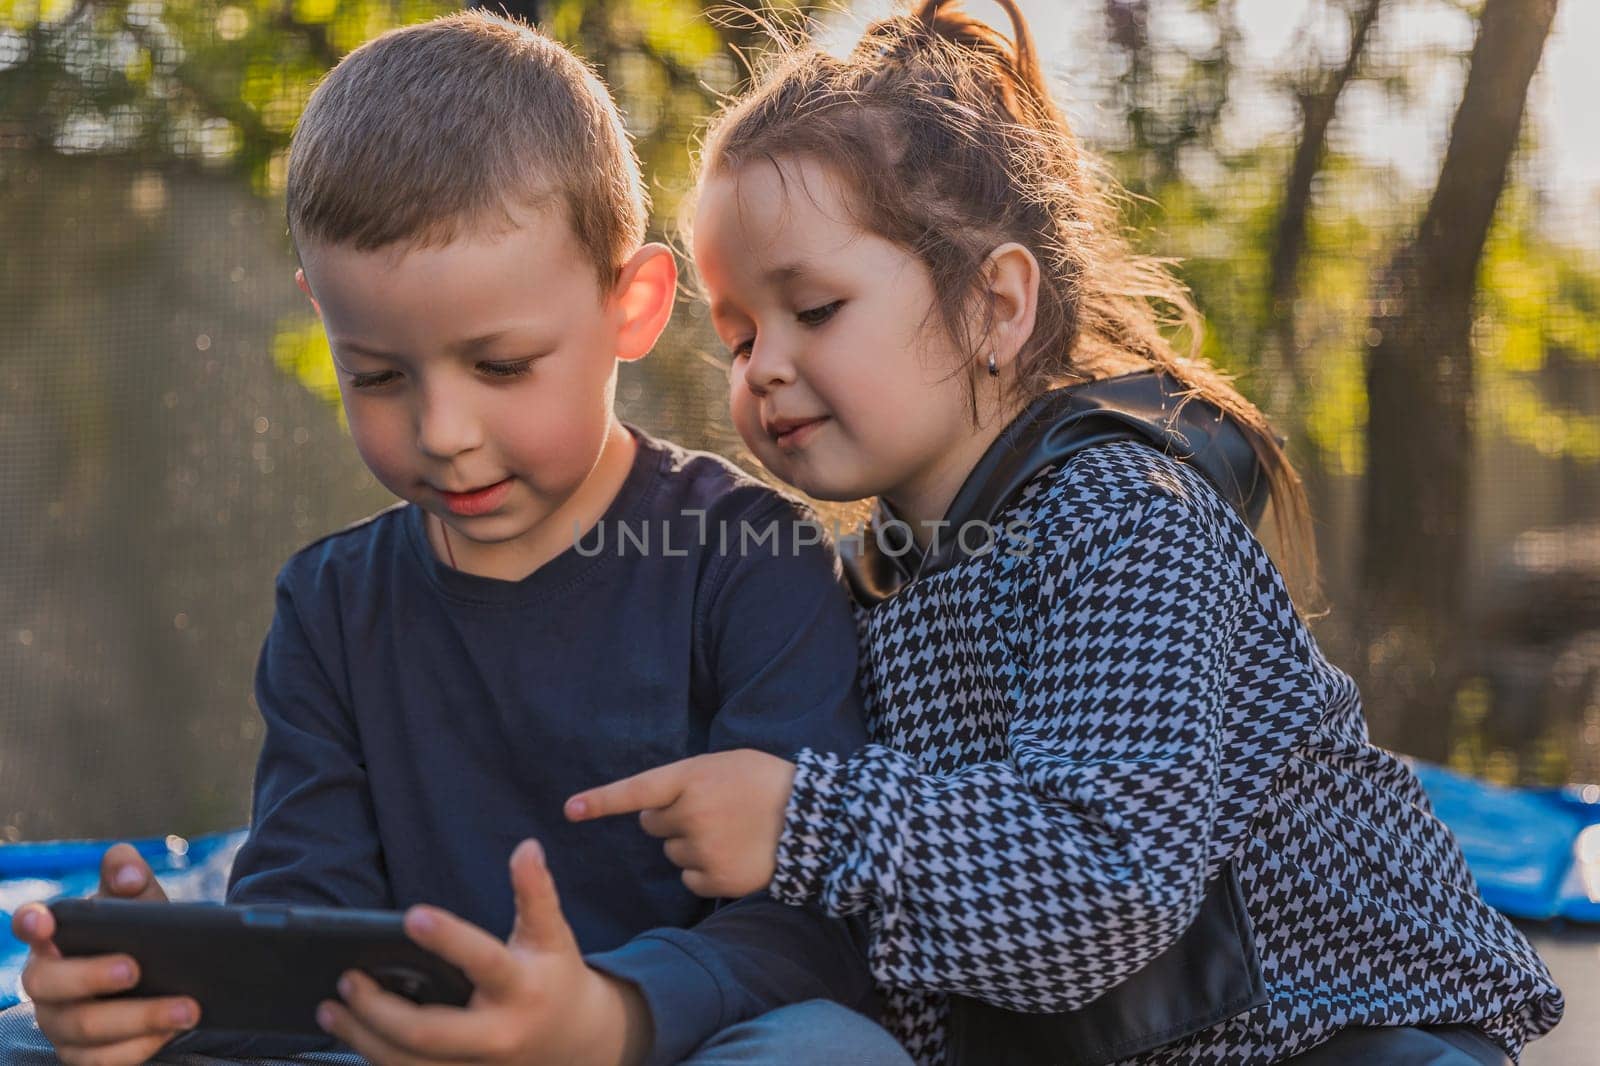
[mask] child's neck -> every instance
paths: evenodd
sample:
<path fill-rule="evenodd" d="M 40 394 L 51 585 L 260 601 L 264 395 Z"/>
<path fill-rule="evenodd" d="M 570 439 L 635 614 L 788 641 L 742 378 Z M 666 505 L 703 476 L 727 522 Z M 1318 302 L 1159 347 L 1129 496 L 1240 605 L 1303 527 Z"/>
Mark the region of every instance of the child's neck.
<path fill-rule="evenodd" d="M 1000 434 L 1021 411 L 1009 407 L 1004 410 L 993 409 L 985 413 L 977 428 L 967 427 L 970 431 L 944 452 L 916 479 L 883 495 L 897 518 L 909 524 L 918 547 L 925 550 L 932 542 L 937 532 L 943 540 L 949 531 L 939 532 L 939 523 L 947 517 L 950 507 L 970 474 Z"/>

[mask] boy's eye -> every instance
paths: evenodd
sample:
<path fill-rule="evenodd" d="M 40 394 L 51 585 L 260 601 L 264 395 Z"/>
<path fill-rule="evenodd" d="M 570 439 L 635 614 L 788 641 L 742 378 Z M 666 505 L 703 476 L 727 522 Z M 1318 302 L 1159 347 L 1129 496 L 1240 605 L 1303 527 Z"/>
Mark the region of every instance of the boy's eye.
<path fill-rule="evenodd" d="M 753 340 L 747 340 L 739 343 L 732 348 L 730 352 L 732 360 L 737 361 L 742 358 L 748 358 L 753 348 Z"/>
<path fill-rule="evenodd" d="M 399 379 L 400 373 L 390 370 L 376 372 L 351 374 L 350 379 L 351 386 L 356 389 L 368 389 L 381 387 Z"/>
<path fill-rule="evenodd" d="M 795 318 L 805 326 L 815 326 L 820 325 L 832 317 L 842 306 L 844 300 L 836 300 L 827 304 L 797 312 Z"/>
<path fill-rule="evenodd" d="M 533 358 L 504 362 L 480 362 L 477 367 L 487 376 L 495 378 L 514 378 L 522 376 L 530 371 Z"/>

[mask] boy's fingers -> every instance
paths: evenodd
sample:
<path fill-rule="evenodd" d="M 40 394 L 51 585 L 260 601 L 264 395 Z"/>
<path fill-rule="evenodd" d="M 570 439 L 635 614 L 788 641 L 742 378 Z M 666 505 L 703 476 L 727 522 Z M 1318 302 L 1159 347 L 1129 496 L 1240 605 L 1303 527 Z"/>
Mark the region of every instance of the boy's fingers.
<path fill-rule="evenodd" d="M 41 954 L 47 957 L 59 957 L 59 951 L 55 949 L 52 940 L 55 930 L 54 916 L 42 903 L 28 903 L 19 908 L 13 915 L 11 925 L 13 936 L 30 946 L 36 954 Z"/>
<path fill-rule="evenodd" d="M 513 853 L 511 860 L 511 876 L 516 905 L 516 919 L 510 943 L 543 951 L 578 954 L 579 950 L 573 933 L 562 912 L 555 884 L 544 859 L 543 849 L 535 840 L 522 841 Z"/>
<path fill-rule="evenodd" d="M 405 930 L 413 941 L 460 968 L 478 989 L 493 993 L 509 987 L 515 976 L 515 964 L 505 944 L 482 929 L 448 912 L 435 907 L 419 905 L 411 908 L 405 914 Z"/>
<path fill-rule="evenodd" d="M 579 793 L 568 800 L 565 807 L 566 816 L 573 822 L 669 806 L 678 798 L 687 783 L 690 759 L 664 765 L 618 781 Z"/>
<path fill-rule="evenodd" d="M 390 1043 L 363 1023 L 345 1005 L 331 1002 L 322 1003 L 318 1012 L 318 1021 L 324 1030 L 352 1048 L 364 1061 L 383 1066 L 424 1066 L 423 1061 Z M 440 1066 L 440 1063 L 429 1063 L 425 1066 Z"/>
<path fill-rule="evenodd" d="M 155 1038 L 157 1048 L 177 1033 L 193 1027 L 199 1019 L 198 1005 L 191 999 L 179 997 L 156 999 L 111 1000 L 61 1007 L 41 1005 L 36 1008 L 36 1016 L 40 1029 L 58 1046 L 80 1048 L 99 1048 L 124 1042 Z"/>
<path fill-rule="evenodd" d="M 175 1034 L 169 1033 L 143 1037 L 109 1046 L 98 1046 L 90 1048 L 81 1048 L 68 1045 L 58 1045 L 57 1050 L 60 1061 L 67 1066 L 141 1066 L 150 1061 Z"/>
<path fill-rule="evenodd" d="M 457 1008 L 416 1004 L 388 992 L 364 973 L 352 972 L 345 975 L 340 988 L 345 1007 L 356 1023 L 389 1045 L 404 1053 L 417 1055 L 431 1063 L 447 1060 L 486 1057 L 483 1019 L 471 1012 Z"/>
<path fill-rule="evenodd" d="M 165 901 L 167 897 L 144 858 L 130 844 L 120 843 L 107 849 L 101 861 L 100 895 L 119 898 L 152 901 Z"/>
<path fill-rule="evenodd" d="M 21 978 L 22 989 L 36 1002 L 72 1002 L 131 989 L 138 981 L 138 968 L 130 957 L 113 955 L 78 958 L 35 958 L 26 965 Z"/>

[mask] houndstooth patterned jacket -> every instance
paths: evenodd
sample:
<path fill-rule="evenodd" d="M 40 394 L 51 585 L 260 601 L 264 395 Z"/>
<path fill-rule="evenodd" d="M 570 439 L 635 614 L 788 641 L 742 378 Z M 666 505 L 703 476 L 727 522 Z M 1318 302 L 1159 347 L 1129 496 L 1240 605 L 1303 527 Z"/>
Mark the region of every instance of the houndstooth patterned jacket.
<path fill-rule="evenodd" d="M 1513 1054 L 1559 1021 L 1563 998 L 1528 942 L 1479 898 L 1459 852 L 1403 761 L 1369 743 L 1355 684 L 1323 658 L 1266 554 L 1242 521 L 1197 472 L 1140 443 L 1096 446 L 1036 476 L 994 525 L 1012 531 L 990 551 L 918 581 L 860 615 L 870 746 L 847 760 L 803 751 L 778 853 L 773 893 L 787 902 L 819 901 L 837 915 L 869 914 L 873 971 L 886 992 L 886 1023 L 921 1064 L 944 1062 L 952 996 L 970 997 L 1017 1012 L 1066 1012 L 1085 1006 L 1150 963 L 1188 927 L 1209 884 L 1227 869 L 1236 874 L 1264 994 L 1226 1020 L 1124 1060 L 1148 1064 L 1272 1062 L 1319 1044 L 1344 1026 L 1473 1023 Z"/>

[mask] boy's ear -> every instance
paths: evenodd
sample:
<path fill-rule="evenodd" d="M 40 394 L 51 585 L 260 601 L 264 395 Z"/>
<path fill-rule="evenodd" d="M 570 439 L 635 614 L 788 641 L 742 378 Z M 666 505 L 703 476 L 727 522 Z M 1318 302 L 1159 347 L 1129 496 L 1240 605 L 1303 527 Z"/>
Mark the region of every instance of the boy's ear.
<path fill-rule="evenodd" d="M 1009 242 L 994 249 L 988 257 L 985 269 L 985 292 L 988 316 L 988 349 L 992 352 L 999 367 L 1010 367 L 1034 330 L 1041 273 L 1038 261 L 1029 249 L 1017 242 Z"/>
<path fill-rule="evenodd" d="M 659 243 L 648 243 L 639 249 L 622 268 L 612 295 L 621 318 L 618 335 L 617 357 L 624 361 L 634 361 L 646 355 L 656 343 L 670 318 L 675 299 L 677 283 L 677 266 L 671 250 Z"/>
<path fill-rule="evenodd" d="M 316 314 L 320 321 L 321 315 L 320 305 L 316 299 L 312 294 L 309 284 L 305 277 L 303 269 L 297 269 L 295 273 L 295 278 L 297 285 L 311 303 Z"/>

